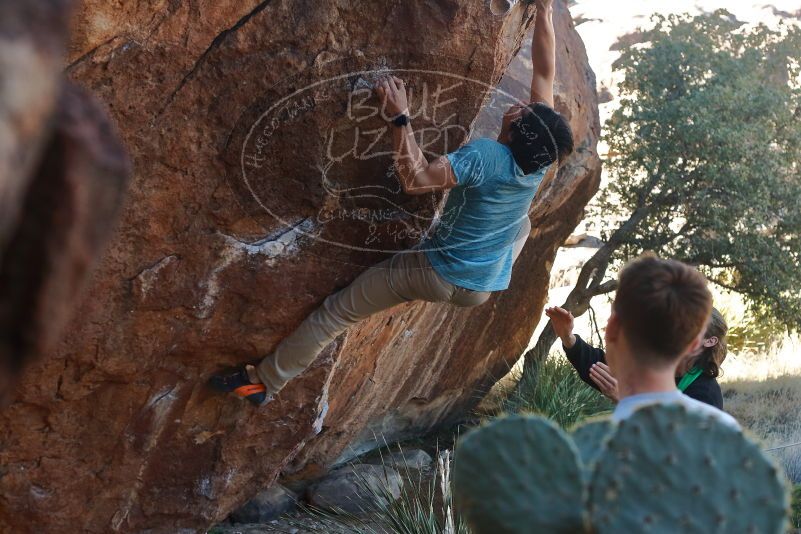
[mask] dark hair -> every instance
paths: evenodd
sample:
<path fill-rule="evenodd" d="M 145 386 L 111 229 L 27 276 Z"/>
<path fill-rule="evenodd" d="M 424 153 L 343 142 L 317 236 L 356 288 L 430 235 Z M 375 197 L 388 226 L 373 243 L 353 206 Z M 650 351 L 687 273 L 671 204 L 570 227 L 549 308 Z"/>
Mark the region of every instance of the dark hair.
<path fill-rule="evenodd" d="M 672 363 L 683 356 L 683 352 L 706 326 L 712 309 L 712 297 L 707 287 L 706 279 L 694 268 L 675 260 L 661 259 L 652 254 L 647 254 L 629 263 L 621 272 L 613 309 L 618 317 L 623 331 L 641 363 L 662 366 Z"/>
<path fill-rule="evenodd" d="M 727 355 L 727 346 L 726 337 L 728 330 L 728 326 L 722 314 L 714 307 L 704 336 L 707 340 L 712 337 L 716 337 L 718 341 L 713 347 L 704 347 L 702 351 L 694 361 L 693 365 L 702 368 L 705 375 L 716 378 L 720 375 L 720 367 Z"/>
<path fill-rule="evenodd" d="M 540 103 L 533 103 L 523 108 L 523 115 L 510 124 L 510 142 L 509 146 L 516 162 L 527 175 L 556 162 L 562 162 L 573 152 L 574 148 L 572 133 L 569 123 L 563 116 L 547 105 Z"/>

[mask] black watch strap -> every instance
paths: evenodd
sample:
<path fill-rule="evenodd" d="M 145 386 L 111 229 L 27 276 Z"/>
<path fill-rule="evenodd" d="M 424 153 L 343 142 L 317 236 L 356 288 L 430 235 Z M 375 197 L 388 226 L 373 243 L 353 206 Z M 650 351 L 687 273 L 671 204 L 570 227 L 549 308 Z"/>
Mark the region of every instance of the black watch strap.
<path fill-rule="evenodd" d="M 409 116 L 403 113 L 401 113 L 392 120 L 392 122 L 395 126 L 399 127 L 403 127 L 409 124 Z"/>

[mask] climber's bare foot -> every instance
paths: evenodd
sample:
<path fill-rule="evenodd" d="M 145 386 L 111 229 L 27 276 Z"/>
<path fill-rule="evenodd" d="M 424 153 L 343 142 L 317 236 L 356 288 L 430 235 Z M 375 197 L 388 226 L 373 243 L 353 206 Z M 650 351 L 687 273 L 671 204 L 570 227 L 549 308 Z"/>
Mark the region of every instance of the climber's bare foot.
<path fill-rule="evenodd" d="M 209 384 L 214 388 L 220 391 L 233 394 L 238 397 L 245 399 L 258 406 L 263 405 L 272 400 L 272 396 L 267 394 L 265 386 L 252 378 L 255 373 L 255 368 L 251 365 L 230 369 L 214 375 L 210 379 Z"/>

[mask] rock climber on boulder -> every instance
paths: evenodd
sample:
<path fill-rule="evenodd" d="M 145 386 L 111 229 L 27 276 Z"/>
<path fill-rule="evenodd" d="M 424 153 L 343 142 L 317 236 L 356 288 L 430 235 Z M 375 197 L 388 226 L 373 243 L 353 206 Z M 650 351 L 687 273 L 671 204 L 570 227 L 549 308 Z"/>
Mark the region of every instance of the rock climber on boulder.
<path fill-rule="evenodd" d="M 392 75 L 376 83 L 375 90 L 383 105 L 384 117 L 391 122 L 396 167 L 404 192 L 414 195 L 450 190 L 443 218 L 431 236 L 412 250 L 401 252 L 365 271 L 348 286 L 332 295 L 256 366 L 248 365 L 212 377 L 211 384 L 219 390 L 233 393 L 258 405 L 266 403 L 293 378 L 305 370 L 325 347 L 349 327 L 374 314 L 402 303 L 417 300 L 448 303 L 463 307 L 481 305 L 493 292 L 508 289 L 512 267 L 532 229 L 528 215 L 532 201 L 547 170 L 565 160 L 574 148 L 569 122 L 553 109 L 553 86 L 555 74 L 555 43 L 552 0 L 536 0 L 537 11 L 532 44 L 533 75 L 530 104 L 513 105 L 504 115 L 498 140 L 475 139 L 454 152 L 428 162 L 418 145 L 410 121 L 405 83 Z"/>

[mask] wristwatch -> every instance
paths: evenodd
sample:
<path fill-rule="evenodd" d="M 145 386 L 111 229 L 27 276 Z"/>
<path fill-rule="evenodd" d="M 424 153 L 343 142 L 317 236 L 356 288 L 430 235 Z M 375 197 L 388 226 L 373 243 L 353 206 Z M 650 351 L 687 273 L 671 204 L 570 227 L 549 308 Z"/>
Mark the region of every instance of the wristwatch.
<path fill-rule="evenodd" d="M 392 120 L 392 122 L 395 126 L 399 127 L 403 127 L 409 124 L 409 116 L 404 113 L 401 113 Z"/>

